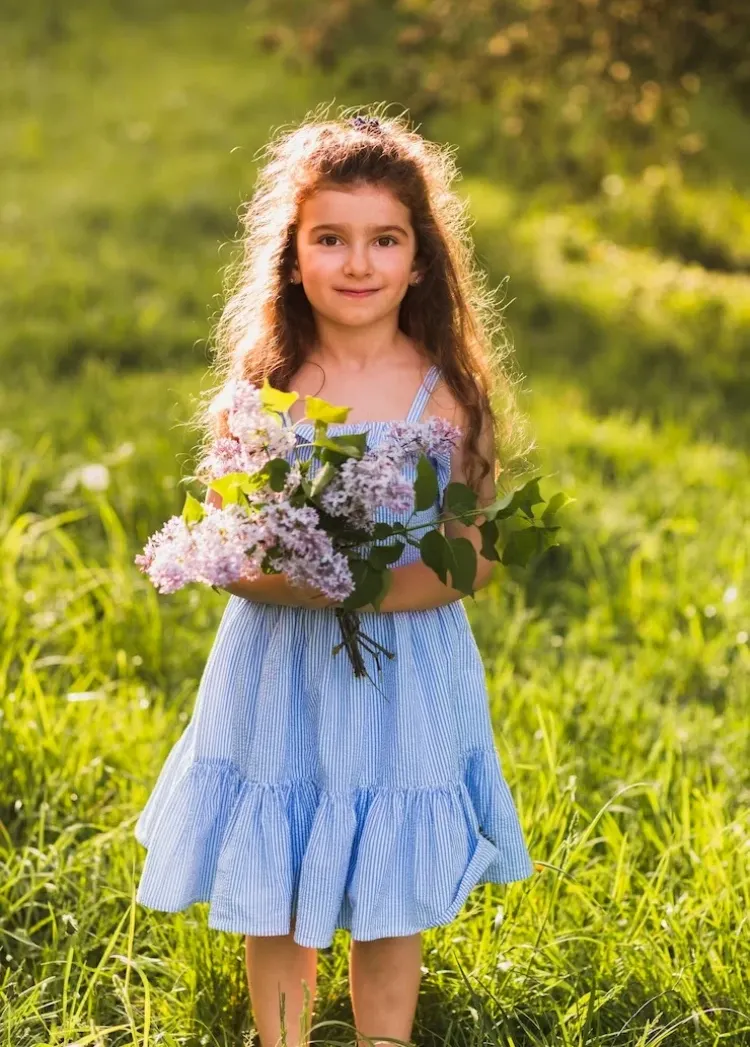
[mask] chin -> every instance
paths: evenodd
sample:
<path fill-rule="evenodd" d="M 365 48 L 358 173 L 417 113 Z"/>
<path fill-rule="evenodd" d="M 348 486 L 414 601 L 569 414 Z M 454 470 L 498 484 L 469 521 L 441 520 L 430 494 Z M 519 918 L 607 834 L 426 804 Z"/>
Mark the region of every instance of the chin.
<path fill-rule="evenodd" d="M 317 310 L 321 316 L 332 322 L 352 326 L 359 326 L 363 324 L 376 322 L 389 315 L 389 311 L 383 311 L 382 306 L 377 309 L 366 307 L 364 302 L 360 303 L 355 302 L 348 307 L 341 308 L 338 302 L 337 308 Z"/>

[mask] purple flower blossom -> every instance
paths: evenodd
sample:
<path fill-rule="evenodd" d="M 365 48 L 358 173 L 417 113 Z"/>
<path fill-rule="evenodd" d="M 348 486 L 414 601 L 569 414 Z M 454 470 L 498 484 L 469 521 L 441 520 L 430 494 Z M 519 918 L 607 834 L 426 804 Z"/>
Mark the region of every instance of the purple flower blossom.
<path fill-rule="evenodd" d="M 282 503 L 270 503 L 251 516 L 239 505 L 231 504 L 219 509 L 208 504 L 204 518 L 189 525 L 181 516 L 173 516 L 162 529 L 149 539 L 143 554 L 136 556 L 135 562 L 161 593 L 171 593 L 193 581 L 221 587 L 242 579 L 253 580 L 262 572 L 263 564 L 285 571 L 292 583 L 316 586 L 334 600 L 343 600 L 353 590 L 353 580 L 346 556 L 334 549 L 331 539 L 318 525 L 320 517 L 313 507 L 294 508 Z"/>
<path fill-rule="evenodd" d="M 222 411 L 227 410 L 227 425 L 232 438 L 225 437 L 216 440 L 202 464 L 202 471 L 210 472 L 213 467 L 225 468 L 223 475 L 231 471 L 254 472 L 272 458 L 283 457 L 293 449 L 296 443 L 294 431 L 283 425 L 277 415 L 263 407 L 259 389 L 246 379 L 231 378 L 211 403 L 210 412 L 215 415 Z M 241 463 L 239 468 L 229 468 L 227 463 Z"/>
<path fill-rule="evenodd" d="M 266 505 L 259 510 L 258 518 L 274 538 L 274 544 L 280 552 L 284 571 L 292 584 L 314 586 L 334 600 L 342 600 L 355 588 L 347 557 L 335 550 L 331 537 L 319 526 L 319 513 L 311 506 L 295 508 L 283 503 Z"/>
<path fill-rule="evenodd" d="M 161 593 L 171 593 L 191 582 L 196 581 L 211 585 L 221 586 L 241 578 L 254 578 L 259 573 L 262 556 L 251 551 L 256 544 L 262 553 L 263 532 L 239 505 L 229 505 L 219 510 L 208 503 L 204 518 L 190 525 L 180 516 L 172 516 L 159 532 L 150 537 L 143 553 L 135 557 L 135 563 L 150 579 Z"/>
<path fill-rule="evenodd" d="M 404 478 L 397 463 L 393 461 L 388 451 L 381 453 L 379 448 L 365 454 L 362 459 L 348 459 L 321 494 L 320 501 L 323 508 L 333 516 L 343 516 L 355 527 L 371 531 L 374 525 L 374 512 L 380 506 L 399 512 L 410 511 L 413 507 L 413 484 Z"/>
<path fill-rule="evenodd" d="M 442 418 L 435 416 L 428 419 L 426 423 L 401 421 L 392 423 L 387 427 L 385 436 L 376 450 L 387 451 L 397 460 L 403 461 L 404 457 L 417 456 L 421 453 L 434 457 L 449 457 L 453 448 L 458 444 L 463 431 L 460 426 L 456 426 Z"/>
<path fill-rule="evenodd" d="M 149 541 L 135 562 L 161 593 L 170 593 L 194 581 L 221 587 L 242 579 L 252 580 L 265 570 L 284 571 L 292 584 L 313 586 L 337 602 L 343 600 L 355 588 L 348 557 L 335 545 L 336 538 L 322 530 L 317 509 L 313 505 L 293 506 L 289 500 L 299 493 L 304 474 L 300 462 L 292 461 L 281 492 L 267 488 L 256 493 L 256 506 L 230 503 L 221 509 L 207 503 L 202 519 L 189 523 L 182 516 L 173 516 Z M 414 485 L 401 474 L 404 463 L 412 455 L 449 456 L 463 430 L 439 417 L 425 423 L 392 422 L 379 446 L 368 449 L 361 459 L 347 458 L 321 493 L 320 506 L 327 514 L 369 534 L 374 530 L 376 510 L 383 507 L 397 513 L 413 510 Z M 287 457 L 296 446 L 296 433 L 262 405 L 259 388 L 244 379 L 231 379 L 213 401 L 211 411 L 226 410 L 229 435 L 216 439 L 200 463 L 200 471 L 209 481 L 234 473 L 254 473 L 273 458 Z M 337 541 L 346 540 L 343 526 Z"/>
<path fill-rule="evenodd" d="M 262 463 L 257 463 L 240 442 L 233 437 L 218 437 L 201 460 L 200 472 L 211 479 L 217 479 L 234 472 L 245 472 L 250 473 L 259 468 Z"/>

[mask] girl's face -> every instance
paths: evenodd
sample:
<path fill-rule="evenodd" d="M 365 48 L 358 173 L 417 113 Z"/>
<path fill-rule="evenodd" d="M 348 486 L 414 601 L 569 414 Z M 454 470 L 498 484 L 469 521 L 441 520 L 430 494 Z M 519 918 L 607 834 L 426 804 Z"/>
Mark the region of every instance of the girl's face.
<path fill-rule="evenodd" d="M 296 236 L 296 262 L 292 270 L 292 279 L 302 285 L 313 310 L 332 322 L 347 326 L 368 326 L 397 311 L 409 285 L 420 281 L 415 263 L 416 239 L 408 209 L 388 189 L 372 186 L 354 188 L 322 188 L 301 205 Z"/>

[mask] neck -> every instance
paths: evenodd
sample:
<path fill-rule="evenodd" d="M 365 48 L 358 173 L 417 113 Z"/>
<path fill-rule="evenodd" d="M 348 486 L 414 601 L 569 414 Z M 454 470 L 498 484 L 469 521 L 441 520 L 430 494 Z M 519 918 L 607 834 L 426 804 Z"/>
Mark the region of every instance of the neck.
<path fill-rule="evenodd" d="M 357 328 L 336 324 L 326 319 L 316 317 L 317 343 L 308 355 L 309 362 L 328 363 L 342 373 L 358 374 L 370 372 L 388 360 L 402 355 L 409 346 L 409 341 L 403 333 L 389 321 L 386 325 L 382 323 Z"/>

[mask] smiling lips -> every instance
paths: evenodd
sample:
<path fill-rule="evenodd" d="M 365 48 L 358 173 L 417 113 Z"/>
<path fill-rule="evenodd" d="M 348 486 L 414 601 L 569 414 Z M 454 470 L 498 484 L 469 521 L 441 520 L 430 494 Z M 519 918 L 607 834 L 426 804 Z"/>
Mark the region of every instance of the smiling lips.
<path fill-rule="evenodd" d="M 351 297 L 357 298 L 366 297 L 378 291 L 380 289 L 364 289 L 360 290 L 346 289 L 335 289 L 339 292 Z"/>

